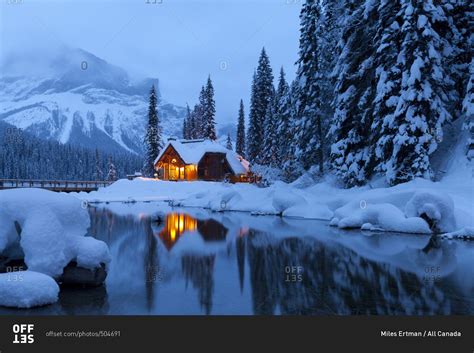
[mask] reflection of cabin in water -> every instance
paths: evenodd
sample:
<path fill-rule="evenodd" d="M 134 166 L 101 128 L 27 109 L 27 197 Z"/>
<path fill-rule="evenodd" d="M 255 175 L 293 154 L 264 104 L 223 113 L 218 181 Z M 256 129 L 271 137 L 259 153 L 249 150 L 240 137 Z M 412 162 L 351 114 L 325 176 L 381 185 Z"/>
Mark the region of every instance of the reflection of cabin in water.
<path fill-rule="evenodd" d="M 250 172 L 248 162 L 236 153 L 227 149 L 218 143 L 208 140 L 182 140 L 170 139 L 155 161 L 155 167 L 159 179 L 177 181 L 189 181 L 198 180 L 215 181 L 228 180 L 234 182 L 245 182 L 249 181 Z"/>
<path fill-rule="evenodd" d="M 167 249 L 167 250 L 171 250 L 171 249 L 185 232 L 197 233 L 193 236 L 201 236 L 205 242 L 224 241 L 227 235 L 228 229 L 218 222 L 212 219 L 204 220 L 196 219 L 188 214 L 184 213 L 172 213 L 167 215 L 161 229 L 155 231 L 155 235 L 159 237 Z"/>

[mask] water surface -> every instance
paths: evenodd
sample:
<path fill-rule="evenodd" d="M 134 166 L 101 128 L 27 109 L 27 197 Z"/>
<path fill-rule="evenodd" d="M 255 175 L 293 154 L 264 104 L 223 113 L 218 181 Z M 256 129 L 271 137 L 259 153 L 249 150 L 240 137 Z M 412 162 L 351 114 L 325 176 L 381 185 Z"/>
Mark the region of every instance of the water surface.
<path fill-rule="evenodd" d="M 1 313 L 27 314 L 160 315 L 203 314 L 224 315 L 425 315 L 474 314 L 474 279 L 472 273 L 474 258 L 474 242 L 442 240 L 426 236 L 384 233 L 380 234 L 338 230 L 321 221 L 293 220 L 274 217 L 253 216 L 243 213 L 212 213 L 197 209 L 164 209 L 158 204 L 115 204 L 90 208 L 91 224 L 88 234 L 108 243 L 112 256 L 105 287 L 87 289 L 63 288 L 59 303 L 42 308 L 27 310 L 1 309 Z"/>

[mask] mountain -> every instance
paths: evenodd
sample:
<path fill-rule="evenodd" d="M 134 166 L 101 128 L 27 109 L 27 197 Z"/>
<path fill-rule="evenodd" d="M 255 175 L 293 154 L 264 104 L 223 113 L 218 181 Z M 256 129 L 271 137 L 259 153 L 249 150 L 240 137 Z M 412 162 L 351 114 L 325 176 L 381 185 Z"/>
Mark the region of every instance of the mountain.
<path fill-rule="evenodd" d="M 84 50 L 64 48 L 49 60 L 42 70 L 36 68 L 34 74 L 27 73 L 26 69 L 18 69 L 19 58 L 11 58 L 5 61 L 2 67 L 0 79 L 0 119 L 6 122 L 42 138 L 56 140 L 62 143 L 71 143 L 87 147 L 98 148 L 105 151 L 127 151 L 139 154 L 143 152 L 142 144 L 147 115 L 148 95 L 151 85 L 155 84 L 159 93 L 159 80 L 151 77 L 135 83 L 125 70 L 111 64 Z M 180 137 L 185 108 L 168 103 L 159 97 L 159 112 L 165 136 L 176 135 Z"/>

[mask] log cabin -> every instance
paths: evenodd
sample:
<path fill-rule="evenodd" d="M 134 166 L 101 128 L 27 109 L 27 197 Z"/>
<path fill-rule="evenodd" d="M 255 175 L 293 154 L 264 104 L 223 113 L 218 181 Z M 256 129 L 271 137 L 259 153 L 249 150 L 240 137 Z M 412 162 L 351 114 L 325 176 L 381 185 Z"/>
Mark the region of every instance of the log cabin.
<path fill-rule="evenodd" d="M 198 140 L 178 140 L 174 138 L 170 138 L 165 146 L 154 162 L 157 178 L 162 180 L 171 181 L 192 181 L 197 180 L 214 181 L 249 182 L 251 175 L 249 167 L 249 162 L 239 155 L 216 142 L 202 139 Z"/>

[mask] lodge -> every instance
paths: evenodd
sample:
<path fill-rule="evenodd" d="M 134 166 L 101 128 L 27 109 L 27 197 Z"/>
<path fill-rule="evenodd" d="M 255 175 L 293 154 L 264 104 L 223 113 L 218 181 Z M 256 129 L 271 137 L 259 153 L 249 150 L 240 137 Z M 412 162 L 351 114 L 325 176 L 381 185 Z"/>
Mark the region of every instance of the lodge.
<path fill-rule="evenodd" d="M 192 181 L 197 180 L 214 181 L 247 182 L 251 181 L 252 174 L 250 173 L 249 162 L 239 155 L 216 142 L 209 140 L 202 139 L 196 140 L 179 140 L 175 138 L 170 138 L 165 146 L 154 162 L 156 174 L 154 175 L 159 179 L 169 181 Z"/>

